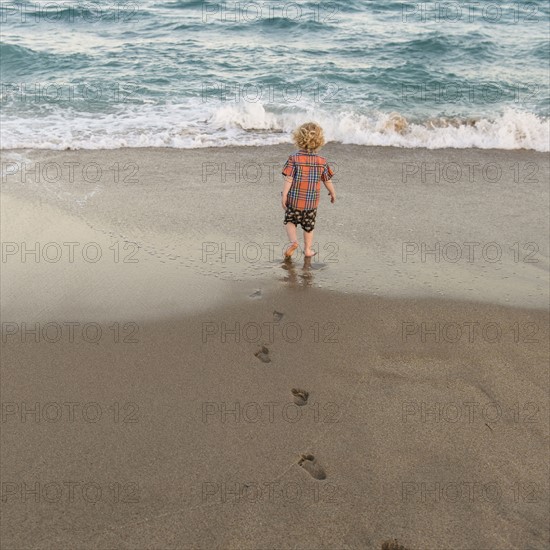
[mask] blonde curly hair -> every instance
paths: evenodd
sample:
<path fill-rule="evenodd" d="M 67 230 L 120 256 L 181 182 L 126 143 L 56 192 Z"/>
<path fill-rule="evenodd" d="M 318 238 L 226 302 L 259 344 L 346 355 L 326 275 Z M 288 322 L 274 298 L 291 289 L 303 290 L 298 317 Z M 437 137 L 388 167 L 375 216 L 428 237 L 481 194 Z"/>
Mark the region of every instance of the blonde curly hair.
<path fill-rule="evenodd" d="M 320 126 L 314 122 L 309 122 L 303 124 L 294 131 L 292 135 L 294 143 L 300 148 L 310 151 L 316 151 L 325 144 L 324 132 Z"/>

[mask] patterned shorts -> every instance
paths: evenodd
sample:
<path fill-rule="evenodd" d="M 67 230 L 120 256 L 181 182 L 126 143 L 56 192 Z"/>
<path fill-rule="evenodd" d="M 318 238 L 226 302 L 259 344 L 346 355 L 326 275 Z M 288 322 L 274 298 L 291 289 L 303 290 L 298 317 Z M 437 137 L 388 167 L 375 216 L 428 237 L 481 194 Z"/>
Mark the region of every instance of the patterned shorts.
<path fill-rule="evenodd" d="M 290 222 L 297 226 L 300 224 L 304 231 L 309 232 L 313 231 L 315 224 L 317 209 L 307 210 L 298 210 L 291 207 L 287 206 L 285 213 L 284 223 L 285 225 Z"/>

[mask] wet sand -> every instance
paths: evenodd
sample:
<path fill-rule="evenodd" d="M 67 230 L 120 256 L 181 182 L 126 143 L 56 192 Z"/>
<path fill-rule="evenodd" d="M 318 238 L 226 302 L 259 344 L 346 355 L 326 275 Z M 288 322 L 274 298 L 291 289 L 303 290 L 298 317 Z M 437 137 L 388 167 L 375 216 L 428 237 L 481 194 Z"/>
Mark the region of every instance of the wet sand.
<path fill-rule="evenodd" d="M 286 264 L 274 256 L 254 263 L 202 259 L 201 243 L 244 239 L 261 194 L 255 186 L 243 185 L 250 203 L 237 202 L 237 214 L 215 219 L 224 201 L 233 204 L 220 183 L 201 193 L 193 177 L 185 190 L 172 188 L 169 199 L 151 191 L 151 178 L 143 176 L 142 191 L 105 186 L 79 205 L 74 197 L 83 190 L 61 181 L 47 189 L 6 182 L 2 196 L 2 242 L 16 243 L 2 262 L 2 546 L 8 548 L 94 549 L 269 548 L 378 548 L 393 537 L 411 550 L 546 548 L 548 539 L 548 329 L 544 203 L 507 179 L 500 191 L 470 184 L 471 202 L 464 195 L 462 212 L 444 209 L 457 188 L 414 190 L 432 199 L 424 214 L 417 209 L 410 222 L 422 238 L 459 230 L 460 219 L 469 221 L 454 240 L 501 235 L 502 242 L 539 242 L 538 262 L 414 263 L 418 276 L 444 279 L 421 294 L 410 264 L 392 256 L 403 241 L 386 227 L 387 216 L 352 218 L 346 229 L 338 229 L 339 217 L 325 204 L 319 240 L 343 230 L 338 262 L 296 260 Z M 411 208 L 396 198 L 415 195 L 401 183 L 392 192 L 370 183 L 370 199 L 402 216 Z M 178 155 L 173 165 L 182 178 L 180 161 L 201 153 L 176 151 L 119 152 L 159 170 L 161 159 Z M 372 290 L 361 292 L 342 258 L 365 253 L 373 266 L 362 279 Z M 199 205 L 207 197 L 213 206 L 212 225 L 197 222 Z M 341 203 L 353 208 L 358 178 L 352 178 L 349 192 L 342 184 Z M 59 260 L 47 262 L 42 254 L 46 243 L 61 244 Z M 516 152 L 452 152 L 490 160 L 496 155 L 513 157 Z M 141 244 L 134 263 L 119 259 L 135 250 L 122 248 L 125 239 Z M 22 243 L 42 243 L 39 257 L 21 255 Z M 276 212 L 259 231 L 263 239 L 279 223 Z M 382 275 L 388 254 L 395 260 L 386 287 Z M 397 154 L 397 150 L 362 149 L 373 156 Z M 374 243 L 392 243 L 377 253 L 367 237 L 371 229 Z M 100 162 L 113 163 L 115 152 L 101 152 Z M 77 242 L 71 262 L 63 242 Z M 367 264 L 352 257 L 352 268 L 358 272 Z M 98 152 L 73 152 L 80 161 Z M 66 162 L 70 153 L 47 153 Z M 393 281 L 394 266 L 407 275 Z M 440 152 L 415 152 L 434 159 Z M 396 173 L 389 163 L 384 178 Z M 503 215 L 514 210 L 527 218 Z M 59 249 L 49 246 L 49 259 Z M 99 248 L 102 258 L 91 262 Z"/>
<path fill-rule="evenodd" d="M 381 296 L 441 297 L 539 308 L 548 304 L 549 239 L 548 186 L 550 175 L 548 155 L 531 151 L 452 149 L 429 150 L 330 144 L 321 150 L 336 170 L 337 203 L 331 206 L 326 193 L 322 194 L 314 240 L 319 254 L 315 262 L 321 265 L 315 284 L 339 292 L 364 292 Z M 81 217 L 95 230 L 136 244 L 120 253 L 122 258 L 134 259 L 148 257 L 222 280 L 272 280 L 286 240 L 279 203 L 282 184 L 280 170 L 293 146 L 233 147 L 185 150 L 169 149 L 140 149 L 56 151 L 7 151 L 1 156 L 4 163 L 15 157 L 14 165 L 5 165 L 4 191 L 14 197 L 48 203 Z"/>

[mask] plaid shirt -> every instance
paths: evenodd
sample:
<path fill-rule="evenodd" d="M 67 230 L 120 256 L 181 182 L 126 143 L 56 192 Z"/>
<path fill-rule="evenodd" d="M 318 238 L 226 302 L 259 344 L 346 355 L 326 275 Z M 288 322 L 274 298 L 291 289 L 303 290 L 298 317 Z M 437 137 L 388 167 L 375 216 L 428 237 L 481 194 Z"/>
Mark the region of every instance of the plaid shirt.
<path fill-rule="evenodd" d="M 328 164 L 325 158 L 320 156 L 315 153 L 304 150 L 300 150 L 289 157 L 282 170 L 282 174 L 287 177 L 292 177 L 293 181 L 288 193 L 287 202 L 287 206 L 300 210 L 309 210 L 317 208 L 319 202 L 321 181 L 325 182 L 331 179 L 334 173 Z"/>

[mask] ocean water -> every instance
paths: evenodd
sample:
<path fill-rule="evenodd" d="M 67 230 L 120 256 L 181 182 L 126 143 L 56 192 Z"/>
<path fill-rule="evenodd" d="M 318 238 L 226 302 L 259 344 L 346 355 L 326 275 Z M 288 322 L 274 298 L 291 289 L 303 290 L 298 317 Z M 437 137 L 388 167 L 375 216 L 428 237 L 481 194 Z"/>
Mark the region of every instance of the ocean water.
<path fill-rule="evenodd" d="M 327 140 L 345 143 L 437 148 L 489 148 L 550 150 L 549 113 L 550 98 L 548 29 L 550 9 L 548 0 L 534 0 L 528 3 L 504 2 L 419 3 L 378 0 L 340 0 L 329 2 L 202 2 L 194 0 L 157 1 L 149 0 L 138 2 L 18 2 L 1 4 L 1 148 L 89 149 L 150 146 L 184 148 L 232 145 L 265 145 L 288 142 L 290 131 L 301 122 L 315 120 L 324 126 Z"/>

